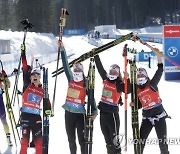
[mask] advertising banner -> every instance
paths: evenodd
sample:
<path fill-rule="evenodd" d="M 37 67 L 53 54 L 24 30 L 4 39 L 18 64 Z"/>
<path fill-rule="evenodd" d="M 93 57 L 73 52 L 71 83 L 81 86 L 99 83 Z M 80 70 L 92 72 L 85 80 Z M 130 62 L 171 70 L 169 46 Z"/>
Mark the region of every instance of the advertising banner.
<path fill-rule="evenodd" d="M 163 44 L 164 50 L 164 54 L 178 64 L 180 64 L 180 25 L 165 25 L 163 28 L 163 34 L 164 40 Z M 166 60 L 165 61 L 165 80 L 180 80 L 180 68 L 179 68 L 176 66 L 175 66 Z"/>

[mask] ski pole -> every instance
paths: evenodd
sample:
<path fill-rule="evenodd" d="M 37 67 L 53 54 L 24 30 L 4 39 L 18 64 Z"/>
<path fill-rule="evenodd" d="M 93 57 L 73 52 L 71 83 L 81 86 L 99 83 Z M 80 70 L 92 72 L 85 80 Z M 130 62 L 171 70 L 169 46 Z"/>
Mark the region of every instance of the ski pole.
<path fill-rule="evenodd" d="M 42 144 L 43 148 L 43 154 L 48 154 L 49 137 L 49 114 L 48 116 L 45 112 L 48 108 L 49 97 L 48 90 L 48 68 L 43 67 L 43 91 L 44 89 L 43 96 L 43 146 Z"/>
<path fill-rule="evenodd" d="M 12 99 L 11 99 L 11 104 L 13 104 L 13 107 L 15 105 L 15 98 L 17 97 L 17 102 L 18 102 L 19 116 L 20 116 L 20 103 L 19 103 L 20 101 L 19 101 L 19 95 L 18 94 L 19 94 L 18 86 L 17 86 L 17 82 L 15 82 L 15 85 L 14 88 L 16 88 L 16 89 L 13 89 L 13 93 L 15 92 L 16 94 L 13 94 L 15 95 L 14 97 L 12 97 Z M 15 68 L 14 71 L 12 72 L 12 76 L 13 74 L 15 75 L 15 81 L 17 80 L 17 72 L 19 71 Z M 12 103 L 13 100 L 13 103 Z M 15 97 L 15 96 L 17 96 Z M 13 96 L 13 95 L 12 95 Z"/>
<path fill-rule="evenodd" d="M 15 85 L 13 91 L 14 94 L 12 95 L 11 104 L 13 104 L 13 107 L 15 105 L 15 98 L 17 98 L 17 102 L 18 102 L 19 116 L 20 116 L 20 103 L 19 103 L 20 101 L 19 101 L 19 96 L 18 93 L 19 93 L 18 86 L 17 86 L 17 82 L 15 82 Z M 12 74 L 15 74 L 15 81 L 17 80 L 17 69 L 14 69 L 14 70 Z M 12 103 L 13 100 L 13 103 Z M 14 97 L 13 96 L 14 95 Z M 15 93 L 16 93 L 16 94 Z M 16 97 L 15 96 L 16 96 Z"/>
<path fill-rule="evenodd" d="M 124 81 L 124 95 L 125 93 L 124 98 L 124 102 L 125 102 L 124 106 L 125 120 L 125 149 L 123 150 L 127 151 L 127 105 L 128 93 L 127 88 L 128 90 L 127 79 L 128 79 L 126 75 L 127 73 L 127 67 L 128 63 L 127 58 L 127 44 L 125 44 L 123 50 L 124 64 L 124 74 L 125 72 Z"/>
<path fill-rule="evenodd" d="M 92 121 L 91 117 L 93 114 L 94 95 L 95 81 L 95 69 L 94 58 L 90 58 L 90 61 L 88 73 L 88 97 L 87 106 L 87 110 L 86 114 L 87 118 L 85 126 L 85 154 L 92 154 L 93 135 L 93 119 Z"/>
<path fill-rule="evenodd" d="M 12 95 L 10 104 L 15 104 L 11 102 L 14 100 L 15 102 L 16 92 L 18 88 L 18 83 L 20 71 L 21 61 L 21 55 L 20 57 L 18 67 L 19 68 L 15 70 L 17 70 L 16 74 L 14 87 L 13 90 L 13 94 Z M 34 26 L 28 21 L 30 20 L 26 19 L 22 21 L 21 22 L 21 23 L 24 27 L 24 34 L 23 41 L 23 45 L 25 45 L 25 42 L 28 29 L 32 28 Z"/>
<path fill-rule="evenodd" d="M 158 54 L 168 61 L 172 64 L 178 67 L 179 69 L 180 67 L 180 65 L 175 62 L 171 59 L 163 54 L 164 53 L 159 52 L 153 48 L 153 47 L 143 40 L 141 39 L 136 35 L 134 35 L 133 39 L 132 37 L 133 41 L 139 40 L 140 43 L 146 46 L 152 50 L 154 52 Z"/>
<path fill-rule="evenodd" d="M 36 61 L 36 67 L 38 67 L 38 63 L 39 65 L 38 60 L 39 59 L 34 60 Z"/>
<path fill-rule="evenodd" d="M 66 17 L 65 19 L 66 15 L 70 15 L 69 14 L 65 8 L 62 8 L 61 11 L 60 22 L 59 24 L 60 28 L 59 37 L 59 41 L 62 41 L 63 32 L 66 22 Z M 56 92 L 57 78 L 57 74 L 55 78 L 54 91 L 53 95 L 52 108 L 52 115 L 50 116 L 54 116 L 54 110 L 55 98 Z M 59 66 L 60 52 L 61 46 L 59 44 L 58 48 L 58 52 L 57 61 L 56 69 L 57 71 Z"/>

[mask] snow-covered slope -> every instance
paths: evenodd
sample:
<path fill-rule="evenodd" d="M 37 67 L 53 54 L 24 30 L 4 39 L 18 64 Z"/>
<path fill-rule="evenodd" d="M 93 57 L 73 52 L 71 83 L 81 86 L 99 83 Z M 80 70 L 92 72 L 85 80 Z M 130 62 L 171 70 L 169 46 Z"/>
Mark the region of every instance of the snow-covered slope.
<path fill-rule="evenodd" d="M 33 62 L 34 66 L 36 66 L 36 62 L 35 59 L 38 59 L 39 63 L 44 64 L 54 61 L 57 59 L 57 40 L 58 40 L 53 34 L 49 33 L 41 33 L 27 32 L 26 38 L 25 42 L 26 46 L 27 59 L 30 64 L 31 64 L 31 60 Z M 24 32 L 16 32 L 0 30 L 0 40 L 10 40 L 10 54 L 0 54 L 0 58 L 2 61 L 6 70 L 8 75 L 10 75 L 14 69 L 18 67 L 19 60 L 20 54 L 20 45 L 22 44 L 24 36 Z M 74 54 L 72 51 L 72 49 L 67 47 L 67 55 L 70 56 Z"/>

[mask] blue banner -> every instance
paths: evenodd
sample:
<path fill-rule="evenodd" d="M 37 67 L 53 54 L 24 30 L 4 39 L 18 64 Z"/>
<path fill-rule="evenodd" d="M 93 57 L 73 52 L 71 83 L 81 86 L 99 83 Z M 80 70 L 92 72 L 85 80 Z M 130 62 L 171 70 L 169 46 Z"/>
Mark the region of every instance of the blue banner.
<path fill-rule="evenodd" d="M 150 58 L 156 55 L 155 54 L 153 51 L 149 52 L 146 52 L 142 51 L 138 53 L 138 61 L 141 62 L 148 62 L 149 60 L 149 56 Z"/>
<path fill-rule="evenodd" d="M 164 52 L 165 56 L 166 56 L 175 62 L 175 63 L 180 64 L 180 31 L 180 26 L 166 25 L 168 26 L 164 26 L 163 30 L 164 34 Z M 171 63 L 169 61 L 165 60 L 165 80 L 180 80 L 180 68 L 179 68 Z"/>
<path fill-rule="evenodd" d="M 64 31 L 64 35 L 84 35 L 86 33 L 85 30 L 86 29 L 65 29 Z"/>

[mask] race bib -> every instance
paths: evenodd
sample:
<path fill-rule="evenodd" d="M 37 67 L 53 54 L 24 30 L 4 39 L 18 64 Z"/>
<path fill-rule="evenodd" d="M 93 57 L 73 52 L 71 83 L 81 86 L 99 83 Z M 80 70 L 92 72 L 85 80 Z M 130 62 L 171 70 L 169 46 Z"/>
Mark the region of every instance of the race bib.
<path fill-rule="evenodd" d="M 103 89 L 103 94 L 102 95 L 108 98 L 111 98 L 112 96 L 112 91 L 107 90 Z"/>
<path fill-rule="evenodd" d="M 68 90 L 68 94 L 66 94 L 70 97 L 75 98 L 79 98 L 80 91 L 78 90 L 74 90 L 76 89 L 69 88 Z"/>

